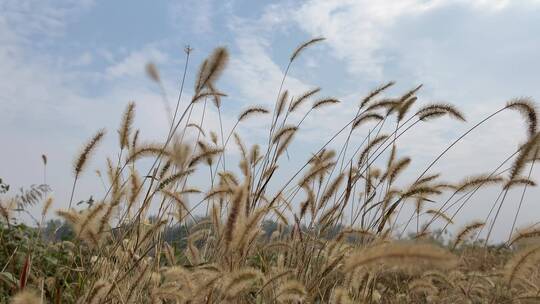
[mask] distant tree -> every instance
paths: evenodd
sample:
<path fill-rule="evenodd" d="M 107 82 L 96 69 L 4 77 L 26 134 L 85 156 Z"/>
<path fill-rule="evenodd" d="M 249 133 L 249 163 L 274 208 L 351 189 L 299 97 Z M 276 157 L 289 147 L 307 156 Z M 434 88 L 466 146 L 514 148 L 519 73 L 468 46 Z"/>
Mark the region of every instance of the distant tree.
<path fill-rule="evenodd" d="M 70 225 L 63 221 L 58 219 L 52 219 L 46 222 L 43 232 L 43 236 L 46 240 L 51 241 L 63 241 L 72 240 L 75 236 L 73 231 Z"/>
<path fill-rule="evenodd" d="M 1 194 L 5 193 L 9 191 L 10 186 L 3 181 L 1 177 L 0 179 L 0 194 Z"/>

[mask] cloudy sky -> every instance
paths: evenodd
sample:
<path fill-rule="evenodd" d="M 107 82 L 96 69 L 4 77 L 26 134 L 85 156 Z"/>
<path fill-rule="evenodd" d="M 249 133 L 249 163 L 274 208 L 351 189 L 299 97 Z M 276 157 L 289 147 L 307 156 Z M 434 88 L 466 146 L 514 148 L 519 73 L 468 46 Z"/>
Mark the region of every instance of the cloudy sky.
<path fill-rule="evenodd" d="M 145 139 L 162 138 L 166 133 L 167 121 L 159 90 L 144 74 L 144 65 L 153 61 L 160 70 L 168 96 L 174 101 L 185 60 L 184 46 L 192 47 L 187 79 L 189 96 L 197 66 L 214 47 L 224 45 L 231 51 L 231 61 L 220 83 L 221 90 L 229 95 L 223 103 L 225 125 L 231 127 L 241 109 L 254 104 L 270 105 L 275 99 L 282 73 L 290 54 L 298 44 L 315 36 L 324 36 L 328 40 L 306 51 L 293 68 L 285 85 L 294 96 L 311 87 L 322 86 L 324 96 L 334 96 L 343 101 L 340 105 L 317 114 L 305 126 L 295 148 L 304 159 L 345 121 L 352 118 L 359 99 L 377 85 L 390 80 L 398 82 L 390 93 L 399 94 L 419 84 L 425 84 L 418 97 L 421 102 L 445 101 L 456 104 L 467 114 L 468 122 L 464 124 L 444 119 L 416 130 L 400 142 L 402 153 L 414 157 L 412 168 L 422 169 L 457 136 L 482 118 L 500 108 L 511 98 L 525 96 L 540 99 L 539 77 L 540 65 L 540 0 L 346 0 L 272 1 L 223 0 L 151 1 L 48 0 L 0 0 L 0 127 L 2 142 L 0 156 L 0 176 L 15 188 L 43 182 L 40 154 L 48 154 L 49 162 L 47 181 L 54 189 L 58 207 L 65 207 L 72 180 L 72 160 L 83 142 L 101 127 L 109 128 L 109 136 L 91 164 L 91 169 L 102 168 L 106 155 L 115 155 L 116 129 L 123 109 L 129 100 L 137 101 L 136 124 Z M 525 127 L 517 113 L 503 113 L 474 132 L 449 153 L 433 171 L 444 172 L 449 180 L 454 181 L 465 175 L 487 172 L 493 169 L 526 138 Z M 464 211 L 463 221 L 484 217 L 496 193 L 488 193 Z M 104 191 L 94 174 L 88 171 L 82 179 L 76 201 Z M 265 121 L 247 122 L 240 131 L 248 143 L 257 142 L 263 138 Z M 540 194 L 532 189 L 526 199 L 520 223 L 533 223 L 540 209 L 534 198 Z M 512 192 L 502 215 L 507 224 L 512 217 L 520 192 Z M 215 110 L 210 109 L 205 124 L 211 129 L 217 127 Z"/>

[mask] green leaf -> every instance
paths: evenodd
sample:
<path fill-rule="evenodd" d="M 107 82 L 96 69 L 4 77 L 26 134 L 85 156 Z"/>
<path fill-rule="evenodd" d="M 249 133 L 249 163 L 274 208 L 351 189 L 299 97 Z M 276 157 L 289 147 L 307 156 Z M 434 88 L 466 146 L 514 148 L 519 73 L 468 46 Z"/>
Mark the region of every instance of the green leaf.
<path fill-rule="evenodd" d="M 54 264 L 52 265 L 56 265 L 58 264 L 58 260 L 55 258 L 48 256 L 44 256 L 44 259 L 49 263 Z"/>
<path fill-rule="evenodd" d="M 17 278 L 12 274 L 8 272 L 0 272 L 0 280 L 4 282 L 12 287 L 17 287 Z"/>

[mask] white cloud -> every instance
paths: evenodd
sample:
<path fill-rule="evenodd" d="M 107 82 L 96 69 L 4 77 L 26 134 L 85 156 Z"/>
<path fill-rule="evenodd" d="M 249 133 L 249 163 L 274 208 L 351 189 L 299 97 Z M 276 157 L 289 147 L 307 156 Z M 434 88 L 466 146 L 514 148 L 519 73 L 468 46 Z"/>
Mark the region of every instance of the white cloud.
<path fill-rule="evenodd" d="M 199 34 L 207 34 L 213 31 L 214 24 L 212 18 L 214 17 L 217 4 L 212 0 L 189 0 L 185 1 L 178 1 L 171 4 L 169 11 L 171 15 L 171 21 L 174 26 L 182 25 Z"/>
<path fill-rule="evenodd" d="M 464 7 L 470 7 L 479 11 L 499 11 L 512 4 L 507 0 L 478 0 L 474 1 L 452 0 L 435 0 L 431 1 L 417 0 L 388 0 L 376 1 L 364 0 L 358 1 L 352 0 L 327 1 L 323 0 L 312 0 L 306 2 L 291 14 L 298 26 L 312 36 L 323 36 L 328 39 L 328 43 L 333 50 L 333 55 L 347 64 L 349 71 L 353 74 L 363 74 L 379 80 L 383 77 L 382 69 L 388 58 L 378 53 L 397 38 L 388 36 L 387 30 L 398 22 L 404 17 L 412 17 L 419 18 L 426 13 L 452 5 L 460 5 Z M 523 3 L 537 4 L 539 2 L 524 0 Z"/>
<path fill-rule="evenodd" d="M 334 56 L 348 63 L 348 70 L 353 73 L 365 73 L 378 79 L 382 77 L 381 65 L 385 59 L 376 55 L 376 51 L 383 46 L 385 29 L 392 25 L 403 15 L 416 15 L 432 9 L 439 2 L 428 2 L 415 0 L 397 1 L 327 1 L 313 0 L 303 4 L 293 15 L 299 27 L 313 36 L 325 36 L 328 40 L 328 44 L 333 50 Z"/>
<path fill-rule="evenodd" d="M 470 5 L 472 7 L 476 9 L 482 9 L 480 10 L 486 9 L 492 11 L 499 11 L 507 8 L 513 5 L 523 5 L 527 6 L 536 5 L 540 4 L 540 1 L 536 0 L 475 0 L 471 1 L 463 0 L 455 0 L 455 2 L 461 3 L 466 5 Z"/>
<path fill-rule="evenodd" d="M 248 34 L 239 34 L 236 38 L 236 45 L 239 51 L 233 58 L 228 72 L 240 91 L 243 98 L 250 103 L 260 103 L 270 105 L 274 104 L 283 75 L 283 68 L 279 67 L 272 59 L 266 50 L 270 47 L 269 42 L 263 38 Z M 285 88 L 297 94 L 308 89 L 310 87 L 300 80 L 289 75 L 285 84 Z"/>
<path fill-rule="evenodd" d="M 107 78 L 111 79 L 129 76 L 134 77 L 139 77 L 144 74 L 145 65 L 150 62 L 157 64 L 161 64 L 166 62 L 169 56 L 155 47 L 151 46 L 131 52 L 129 55 L 121 58 L 118 62 L 114 63 L 108 67 L 105 72 Z"/>
<path fill-rule="evenodd" d="M 231 61 L 223 76 L 224 82 L 234 88 L 234 98 L 240 100 L 242 105 L 236 107 L 240 109 L 255 105 L 262 105 L 271 111 L 275 104 L 285 68 L 274 61 L 269 51 L 272 47 L 271 34 L 275 26 L 279 24 L 273 16 L 272 10 L 267 10 L 266 16 L 258 20 L 247 20 L 233 17 L 233 21 L 229 25 L 234 35 L 234 49 L 231 55 Z M 242 123 L 240 131 L 250 143 L 253 142 L 264 143 L 268 135 L 267 127 L 270 123 L 270 114 L 266 117 L 255 119 L 250 119 Z M 290 96 L 296 96 L 315 86 L 306 83 L 290 74 L 286 78 L 282 91 L 288 90 Z"/>
<path fill-rule="evenodd" d="M 72 64 L 74 66 L 86 66 L 92 63 L 94 57 L 91 52 L 84 52 L 73 61 Z"/>
<path fill-rule="evenodd" d="M 80 13 L 93 5 L 94 0 L 62 0 L 58 1 L 46 0 L 41 1 L 31 0 L 2 0 L 0 3 L 0 25 L 1 33 L 0 37 L 8 37 L 19 42 L 34 43 L 29 36 L 38 34 L 42 36 L 57 36 L 63 33 L 66 25 L 66 21 L 76 17 Z"/>

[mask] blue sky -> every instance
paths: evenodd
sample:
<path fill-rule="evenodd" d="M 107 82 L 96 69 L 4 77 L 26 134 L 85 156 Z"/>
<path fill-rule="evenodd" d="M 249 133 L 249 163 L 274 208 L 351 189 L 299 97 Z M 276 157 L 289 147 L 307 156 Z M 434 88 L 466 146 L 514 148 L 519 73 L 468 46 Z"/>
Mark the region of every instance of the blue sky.
<path fill-rule="evenodd" d="M 455 103 L 467 113 L 469 125 L 444 120 L 423 128 L 401 141 L 402 153 L 413 156 L 413 168 L 422 168 L 455 137 L 473 123 L 502 106 L 510 98 L 522 96 L 540 97 L 539 77 L 540 65 L 540 1 L 526 0 L 381 0 L 239 1 L 233 0 L 141 1 L 55 0 L 0 0 L 0 127 L 3 145 L 0 160 L 0 175 L 15 187 L 42 182 L 40 155 L 45 152 L 49 157 L 48 181 L 53 186 L 59 207 L 64 206 L 71 179 L 71 162 L 81 144 L 101 126 L 109 129 L 109 137 L 91 165 L 93 170 L 103 165 L 105 155 L 114 154 L 116 142 L 115 132 L 122 109 L 130 99 L 137 102 L 137 125 L 147 139 L 163 138 L 166 127 L 166 119 L 158 88 L 144 75 L 144 65 L 151 61 L 159 67 L 169 96 L 176 96 L 179 78 L 185 61 L 184 46 L 189 44 L 193 49 L 187 83 L 190 89 L 198 65 L 215 46 L 224 45 L 230 49 L 231 61 L 220 83 L 221 89 L 229 95 L 224 101 L 225 125 L 231 127 L 241 109 L 253 104 L 269 105 L 275 98 L 282 72 L 292 50 L 300 43 L 313 37 L 324 36 L 328 40 L 306 52 L 293 68 L 286 85 L 294 96 L 311 87 L 322 86 L 324 96 L 334 96 L 343 101 L 338 107 L 322 111 L 307 123 L 299 138 L 298 155 L 307 155 L 352 115 L 360 97 L 379 84 L 389 80 L 398 81 L 392 93 L 398 94 L 421 83 L 425 86 L 419 95 L 421 102 L 444 101 Z M 445 172 L 451 181 L 468 174 L 485 172 L 493 168 L 525 139 L 525 128 L 516 113 L 505 113 L 479 130 L 457 147 L 436 170 Z M 249 143 L 262 141 L 265 123 L 247 122 L 240 132 Z M 91 172 L 84 177 L 78 194 L 81 199 L 102 190 L 99 182 Z M 484 213 L 485 205 L 467 210 L 467 219 L 477 218 Z M 209 128 L 216 128 L 216 113 L 211 110 L 207 119 Z M 538 192 L 531 191 L 526 207 L 539 212 L 532 199 Z M 524 213 L 522 221 L 528 223 L 535 218 Z M 487 203 L 491 194 L 485 193 Z"/>

